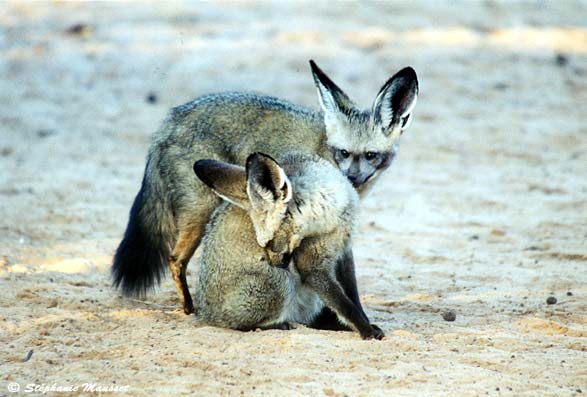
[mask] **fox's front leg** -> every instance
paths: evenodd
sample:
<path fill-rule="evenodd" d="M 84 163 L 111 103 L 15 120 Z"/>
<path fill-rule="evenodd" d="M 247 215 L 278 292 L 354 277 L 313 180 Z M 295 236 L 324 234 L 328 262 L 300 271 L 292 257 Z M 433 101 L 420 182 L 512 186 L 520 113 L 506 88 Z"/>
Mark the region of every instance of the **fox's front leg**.
<path fill-rule="evenodd" d="M 330 275 L 317 270 L 308 276 L 305 282 L 312 287 L 328 307 L 332 309 L 342 319 L 358 331 L 363 339 L 382 339 L 385 335 L 379 328 L 370 324 L 368 319 L 361 309 L 349 298 L 339 283 Z"/>
<path fill-rule="evenodd" d="M 360 303 L 354 271 L 354 264 L 352 251 L 348 245 L 344 255 L 340 257 L 336 263 L 335 272 L 337 280 L 350 300 L 364 313 Z M 336 331 L 353 331 L 353 329 L 346 324 L 343 324 L 336 313 L 325 305 L 320 312 L 315 318 L 310 325 L 312 328 Z"/>
<path fill-rule="evenodd" d="M 360 310 L 366 318 L 367 316 L 363 309 L 359 296 L 355 272 L 354 259 L 351 245 L 348 244 L 342 257 L 337 261 L 335 269 L 337 280 L 341 285 L 346 294 Z M 378 329 L 382 332 L 378 326 L 371 324 L 374 327 Z"/>
<path fill-rule="evenodd" d="M 355 274 L 354 260 L 352 250 L 349 244 L 345 250 L 344 255 L 336 262 L 335 271 L 336 279 L 350 300 L 355 304 L 365 317 L 367 317 L 362 307 L 359 296 Z M 325 306 L 310 325 L 312 328 L 340 331 L 353 331 L 348 325 L 341 323 L 336 313 Z M 378 326 L 371 324 L 371 326 L 383 333 Z"/>

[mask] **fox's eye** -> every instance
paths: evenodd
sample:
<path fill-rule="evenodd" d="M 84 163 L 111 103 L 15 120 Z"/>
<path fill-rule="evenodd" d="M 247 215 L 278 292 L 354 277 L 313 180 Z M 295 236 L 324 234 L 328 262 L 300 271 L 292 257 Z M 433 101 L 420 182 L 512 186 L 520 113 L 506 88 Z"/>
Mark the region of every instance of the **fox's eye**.
<path fill-rule="evenodd" d="M 378 155 L 378 153 L 376 152 L 372 152 L 370 151 L 365 153 L 365 157 L 367 160 L 371 160 L 375 159 Z"/>
<path fill-rule="evenodd" d="M 347 158 L 348 158 L 350 154 L 347 150 L 342 149 L 338 152 L 340 153 L 342 157 Z"/>

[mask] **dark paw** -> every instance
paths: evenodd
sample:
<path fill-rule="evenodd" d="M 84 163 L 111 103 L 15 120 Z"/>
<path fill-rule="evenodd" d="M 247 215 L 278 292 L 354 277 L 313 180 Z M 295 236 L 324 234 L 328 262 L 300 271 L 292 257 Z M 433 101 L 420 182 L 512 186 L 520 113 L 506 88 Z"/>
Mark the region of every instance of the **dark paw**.
<path fill-rule="evenodd" d="M 194 307 L 192 302 L 186 302 L 184 305 L 183 309 L 185 314 L 188 315 L 192 314 L 195 312 Z"/>
<path fill-rule="evenodd" d="M 382 340 L 385 336 L 384 332 L 377 326 L 372 324 L 371 325 L 371 330 L 368 332 L 361 335 L 361 337 L 365 340 L 372 340 L 370 339 Z"/>
<path fill-rule="evenodd" d="M 374 339 L 380 340 L 384 338 L 385 337 L 385 333 L 381 330 L 381 328 L 376 325 L 372 324 L 371 325 L 372 329 L 373 328 L 375 335 L 374 334 Z"/>

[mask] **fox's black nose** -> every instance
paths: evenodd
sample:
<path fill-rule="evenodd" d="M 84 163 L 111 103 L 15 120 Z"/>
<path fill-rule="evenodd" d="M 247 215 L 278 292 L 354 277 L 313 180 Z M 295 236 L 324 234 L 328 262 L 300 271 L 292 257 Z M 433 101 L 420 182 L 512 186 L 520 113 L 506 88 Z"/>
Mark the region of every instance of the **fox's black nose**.
<path fill-rule="evenodd" d="M 347 177 L 348 179 L 355 188 L 359 187 L 363 182 L 361 178 L 360 180 L 360 175 L 347 175 Z"/>

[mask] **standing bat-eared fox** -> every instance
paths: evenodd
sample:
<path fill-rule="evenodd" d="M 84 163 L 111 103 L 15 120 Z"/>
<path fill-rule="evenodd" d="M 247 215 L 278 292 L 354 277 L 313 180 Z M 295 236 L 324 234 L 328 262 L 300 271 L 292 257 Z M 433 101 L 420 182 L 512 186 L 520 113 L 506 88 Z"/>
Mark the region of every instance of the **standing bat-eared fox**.
<path fill-rule="evenodd" d="M 207 224 L 214 210 L 223 201 L 207 185 L 194 176 L 193 164 L 200 159 L 212 159 L 242 166 L 251 153 L 263 152 L 280 163 L 287 154 L 295 152 L 319 156 L 337 167 L 362 197 L 382 172 L 389 167 L 397 151 L 399 137 L 410 125 L 418 94 L 418 80 L 415 72 L 410 66 L 400 70 L 383 85 L 370 109 L 359 110 L 349 98 L 314 62 L 309 61 L 321 107 L 321 112 L 304 108 L 276 98 L 248 93 L 226 93 L 207 95 L 173 109 L 155 135 L 149 151 L 142 184 L 132 206 L 125 234 L 114 256 L 112 269 L 113 285 L 121 288 L 125 296 L 142 296 L 159 282 L 168 264 L 186 314 L 194 313 L 194 308 L 186 279 L 187 266 L 202 238 Z M 359 306 L 352 253 L 349 244 L 336 269 L 337 278 Z M 324 327 L 337 320 L 326 307 L 318 318 L 324 320 Z"/>

